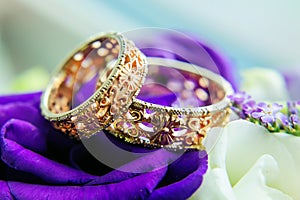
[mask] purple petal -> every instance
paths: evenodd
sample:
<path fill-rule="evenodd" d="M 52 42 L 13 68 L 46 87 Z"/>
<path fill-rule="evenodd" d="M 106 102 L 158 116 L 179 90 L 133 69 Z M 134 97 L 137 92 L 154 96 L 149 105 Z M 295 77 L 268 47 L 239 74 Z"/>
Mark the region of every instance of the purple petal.
<path fill-rule="evenodd" d="M 285 114 L 279 112 L 279 113 L 276 114 L 276 118 L 279 119 L 284 126 L 289 126 L 290 124 L 288 118 Z"/>
<path fill-rule="evenodd" d="M 206 159 L 201 159 L 200 162 L 196 160 L 194 160 L 198 165 L 193 172 L 185 173 L 186 175 L 187 176 L 177 181 L 172 184 L 159 188 L 153 192 L 149 199 L 186 199 L 190 197 L 194 190 L 195 191 L 201 184 L 203 179 L 203 175 L 206 171 L 207 170 L 207 155 L 202 158 L 206 158 Z M 178 169 L 179 171 L 179 177 L 180 175 L 180 168 L 182 171 L 186 169 L 188 165 L 187 166 L 186 162 L 189 162 L 185 159 L 190 157 L 186 156 L 182 161 L 182 163 L 178 166 L 174 167 L 174 173 L 178 173 Z M 189 185 L 189 187 L 185 187 L 185 185 Z M 173 177 L 174 180 L 177 177 Z"/>
<path fill-rule="evenodd" d="M 298 115 L 297 102 L 293 102 L 289 101 L 287 103 L 289 113 L 292 114 Z"/>
<path fill-rule="evenodd" d="M 300 121 L 298 116 L 293 114 L 290 116 L 291 123 L 295 125 L 298 124 L 299 124 Z"/>
<path fill-rule="evenodd" d="M 92 96 L 96 89 L 97 81 L 99 77 L 96 75 L 80 87 L 77 93 L 73 95 L 74 100 L 73 100 L 72 104 L 72 108 L 74 108 L 81 104 L 85 101 L 91 96 Z"/>
<path fill-rule="evenodd" d="M 228 97 L 229 99 L 237 104 L 241 104 L 245 102 L 245 101 L 250 99 L 251 98 L 250 96 L 245 93 L 247 92 L 238 92 L 232 95 L 229 95 Z"/>
<path fill-rule="evenodd" d="M 261 120 L 262 122 L 267 124 L 268 123 L 274 123 L 275 121 L 275 117 L 272 115 L 265 115 L 261 117 Z"/>
<path fill-rule="evenodd" d="M 253 112 L 255 111 L 256 107 L 256 102 L 253 100 L 251 100 L 249 101 L 244 104 L 243 104 L 242 108 L 245 113 L 245 114 L 249 115 Z"/>
<path fill-rule="evenodd" d="M 266 114 L 262 112 L 252 112 L 252 114 L 251 114 L 253 118 L 258 119 Z"/>
<path fill-rule="evenodd" d="M 89 184 L 102 184 L 106 182 L 117 181 L 121 181 L 132 177 L 137 175 L 138 174 L 134 172 L 141 171 L 143 172 L 148 171 L 154 171 L 168 166 L 168 164 L 176 159 L 181 155 L 179 154 L 178 154 L 166 151 L 164 149 L 160 149 L 160 150 L 147 154 L 146 155 L 127 164 L 126 164 L 119 168 L 109 173 L 90 182 Z M 132 173 L 128 172 L 132 170 Z"/>
<path fill-rule="evenodd" d="M 12 195 L 10 191 L 10 189 L 6 181 L 1 181 L 0 179 L 0 199 L 5 200 L 11 200 L 15 199 Z"/>
<path fill-rule="evenodd" d="M 6 135 L 11 135 L 12 128 L 19 131 L 27 131 L 33 128 L 25 122 L 21 124 L 19 120 L 13 120 L 5 124 L 1 130 L 0 141 L 1 153 L 1 157 L 2 161 L 12 168 L 25 172 L 30 173 L 36 176 L 49 183 L 65 184 L 67 183 L 80 184 L 90 181 L 95 177 L 74 169 L 46 158 L 39 154 L 27 149 L 21 145 L 10 139 L 6 138 Z M 31 145 L 31 142 L 20 140 L 22 144 L 24 144 L 27 146 Z M 17 132 L 23 136 L 29 133 L 23 132 Z M 24 128 L 18 128 L 22 125 L 24 125 Z M 37 148 L 34 146 L 30 148 Z M 40 139 L 38 135 L 36 137 Z M 30 137 L 27 138 L 30 140 Z M 38 134 L 38 132 L 35 133 Z"/>
<path fill-rule="evenodd" d="M 268 103 L 267 105 L 265 102 L 259 102 L 257 105 L 258 108 L 264 111 L 268 111 L 269 109 Z"/>
<path fill-rule="evenodd" d="M 280 112 L 278 111 L 282 110 L 283 107 L 284 106 L 277 103 L 273 103 L 271 107 L 272 112 L 275 113 Z"/>
<path fill-rule="evenodd" d="M 28 122 L 16 119 L 11 119 L 3 126 L 1 131 L 6 135 L 2 136 L 7 139 L 15 142 L 23 146 L 23 147 L 39 153 L 45 153 L 46 149 L 46 135 L 40 132 L 40 130 Z M 20 132 L 22 135 L 22 137 L 20 137 Z M 0 141 L 2 141 L 1 138 Z"/>
<path fill-rule="evenodd" d="M 40 101 L 41 92 L 37 92 L 35 93 L 30 93 L 20 94 L 16 94 L 10 95 L 0 96 L 0 106 L 1 104 L 3 105 L 12 102 L 16 103 L 20 102 L 24 103 L 24 102 L 28 103 L 32 105 L 38 105 Z"/>
<path fill-rule="evenodd" d="M 8 103 L 5 105 L 0 105 L 0 126 L 1 128 L 4 124 L 4 123 L 11 119 L 18 119 L 30 122 L 36 126 L 41 128 L 45 128 L 45 132 L 46 131 L 50 128 L 48 128 L 49 124 L 46 125 L 46 122 L 40 113 L 40 110 L 34 106 L 30 105 L 30 103 L 26 102 L 17 102 L 15 103 Z"/>
<path fill-rule="evenodd" d="M 138 99 L 143 100 L 147 102 L 148 102 L 161 105 L 167 106 L 171 106 L 172 104 L 177 98 L 175 94 L 167 94 L 169 95 L 153 96 L 148 96 L 138 97 Z"/>
<path fill-rule="evenodd" d="M 8 182 L 9 190 L 14 198 L 15 199 L 22 199 L 26 200 L 37 199 L 45 199 L 54 200 L 58 199 L 71 200 L 107 199 L 144 199 L 150 195 L 161 179 L 162 179 L 166 172 L 166 168 L 162 168 L 164 169 L 157 170 L 153 172 L 145 173 L 135 177 L 123 181 L 118 183 L 113 183 L 104 185 L 90 186 L 56 186 L 36 185 L 23 183 L 13 182 Z"/>

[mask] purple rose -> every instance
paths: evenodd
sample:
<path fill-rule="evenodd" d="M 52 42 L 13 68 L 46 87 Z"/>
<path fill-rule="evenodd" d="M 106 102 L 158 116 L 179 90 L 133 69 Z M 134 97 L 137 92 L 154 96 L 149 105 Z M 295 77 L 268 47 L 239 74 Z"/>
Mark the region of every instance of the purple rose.
<path fill-rule="evenodd" d="M 203 175 L 207 168 L 207 155 L 203 152 L 188 152 L 184 154 L 177 160 L 166 167 L 140 174 L 126 172 L 110 169 L 92 157 L 85 149 L 80 142 L 73 141 L 53 129 L 48 122 L 44 120 L 40 113 L 39 107 L 40 93 L 8 96 L 4 96 L 0 98 L 0 125 L 1 129 L 0 142 L 1 151 L 0 178 L 0 199 L 115 199 L 119 198 L 128 199 L 160 199 L 164 198 L 173 199 L 186 199 L 200 186 Z M 137 160 L 127 164 L 126 168 L 135 167 L 147 167 L 155 165 L 156 162 L 168 161 L 168 153 L 159 153 L 155 155 L 155 159 L 147 160 L 147 158 L 142 157 Z"/>
<path fill-rule="evenodd" d="M 207 155 L 205 151 L 193 151 L 184 153 L 176 161 L 169 163 L 175 153 L 164 151 L 157 151 L 137 158 L 119 167 L 128 169 L 135 168 L 146 169 L 144 173 L 132 173 L 110 168 L 93 157 L 85 148 L 81 142 L 71 140 L 58 131 L 54 130 L 50 124 L 41 115 L 39 107 L 41 93 L 26 94 L 5 96 L 0 97 L 0 151 L 1 155 L 0 166 L 0 199 L 91 199 L 186 199 L 192 195 L 201 184 L 203 176 L 207 169 Z M 173 58 L 182 60 L 186 59 L 196 64 L 204 66 L 214 70 L 207 60 L 207 56 L 201 60 L 201 55 L 194 55 L 192 47 L 181 38 L 171 35 L 165 37 L 166 46 L 170 47 L 177 52 L 190 50 L 184 59 L 173 54 Z M 217 52 L 197 41 L 197 44 L 202 45 L 207 51 L 223 76 L 233 83 L 235 82 L 231 74 L 231 69 L 226 59 Z M 144 52 L 148 55 L 162 56 L 165 52 L 153 49 Z M 166 163 L 165 167 L 155 168 L 159 163 Z M 117 139 L 111 138 L 115 144 L 120 143 Z M 133 151 L 139 147 L 129 146 Z M 202 63 L 198 63 L 194 60 L 199 60 L 199 56 Z M 172 53 L 167 55 L 172 57 Z"/>

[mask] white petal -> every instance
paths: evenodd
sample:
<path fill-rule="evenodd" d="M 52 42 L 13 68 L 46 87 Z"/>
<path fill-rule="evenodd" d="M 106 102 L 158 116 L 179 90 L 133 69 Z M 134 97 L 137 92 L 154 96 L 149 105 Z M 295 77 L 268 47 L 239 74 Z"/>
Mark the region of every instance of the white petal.
<path fill-rule="evenodd" d="M 272 156 L 266 154 L 259 158 L 256 163 L 242 178 L 234 187 L 234 192 L 237 198 L 243 200 L 254 200 L 252 199 L 259 200 L 291 200 L 292 198 L 279 190 L 268 186 L 267 182 L 275 178 L 278 172 L 278 166 L 275 160 Z"/>
<path fill-rule="evenodd" d="M 276 71 L 271 69 L 261 68 L 250 68 L 252 69 L 243 70 L 241 74 L 243 79 L 242 85 L 241 86 L 241 90 L 245 91 L 252 96 L 255 100 L 262 101 L 268 100 L 271 101 L 282 101 L 288 99 L 288 93 L 286 89 L 286 86 L 285 81 L 283 77 L 280 73 Z"/>
<path fill-rule="evenodd" d="M 283 133 L 270 133 L 264 128 L 260 126 L 244 120 L 238 120 L 229 123 L 224 129 L 214 129 L 208 133 L 204 143 L 209 149 L 209 169 L 200 188 L 193 196 L 194 199 L 248 199 L 290 199 L 290 197 L 294 199 L 300 199 L 299 184 L 300 186 L 300 155 L 299 151 L 300 147 L 300 137 L 293 136 Z M 219 139 L 215 145 L 214 141 L 219 135 Z"/>
<path fill-rule="evenodd" d="M 229 123 L 226 129 L 228 136 L 228 142 L 226 158 L 226 167 L 231 184 L 234 185 L 244 176 L 262 155 L 267 154 L 271 155 L 275 159 L 278 164 L 279 171 L 278 172 L 278 176 L 273 180 L 268 182 L 269 186 L 280 190 L 296 199 L 300 199 L 299 184 L 300 186 L 300 172 L 299 174 L 300 158 L 299 150 L 300 144 L 300 137 L 290 135 L 283 133 L 273 134 L 268 132 L 267 130 L 260 126 L 243 120 L 240 120 Z"/>
<path fill-rule="evenodd" d="M 207 135 L 204 140 L 203 143 L 209 156 L 208 155 L 209 163 L 209 167 L 212 169 L 217 168 L 221 168 L 226 169 L 225 162 L 227 147 L 227 137 L 224 133 L 225 128 L 212 128 L 207 134 Z"/>
<path fill-rule="evenodd" d="M 203 199 L 206 200 L 236 200 L 235 195 L 228 179 L 226 170 L 225 170 L 221 168 L 216 168 L 211 170 L 210 170 L 205 174 L 203 182 L 199 190 L 195 193 L 193 195 L 190 199 L 195 200 Z"/>

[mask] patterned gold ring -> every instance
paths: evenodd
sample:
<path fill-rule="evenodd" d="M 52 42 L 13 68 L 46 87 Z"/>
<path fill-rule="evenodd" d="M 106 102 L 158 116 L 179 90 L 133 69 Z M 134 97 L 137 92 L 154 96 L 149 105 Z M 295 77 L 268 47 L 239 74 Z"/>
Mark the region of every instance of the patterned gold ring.
<path fill-rule="evenodd" d="M 144 55 L 136 48 L 134 44 L 119 33 L 104 33 L 93 38 L 86 42 L 69 57 L 56 72 L 42 96 L 41 101 L 41 107 L 42 113 L 46 119 L 50 120 L 55 128 L 72 137 L 84 136 L 88 137 L 98 132 L 110 124 L 117 112 L 119 114 L 127 111 L 133 99 L 138 93 L 147 72 L 147 67 Z M 96 75 L 108 77 L 100 86 L 98 82 L 98 89 L 87 99 L 75 107 L 73 95 L 86 83 L 92 79 Z M 124 98 L 116 100 L 121 93 Z"/>
<path fill-rule="evenodd" d="M 180 61 L 163 58 L 147 58 L 149 69 L 149 75 L 153 66 L 155 68 L 153 76 L 163 81 L 167 77 L 171 76 L 172 72 L 167 72 L 166 77 L 161 77 L 162 72 L 158 69 L 163 68 L 176 70 L 193 81 L 184 81 L 187 83 L 182 83 L 199 98 L 207 103 L 205 106 L 191 107 L 180 107 L 164 106 L 157 104 L 146 102 L 136 98 L 130 106 L 126 115 L 121 116 L 105 129 L 117 137 L 122 138 L 133 144 L 138 144 L 152 148 L 165 148 L 175 150 L 182 149 L 180 150 L 204 149 L 202 140 L 208 131 L 213 127 L 224 126 L 228 121 L 230 111 L 229 106 L 230 102 L 227 96 L 231 94 L 233 90 L 230 83 L 220 76 L 204 68 Z M 178 91 L 184 95 L 185 89 L 179 89 Z M 145 90 L 143 86 L 142 91 Z M 152 91 L 156 89 L 151 88 Z"/>

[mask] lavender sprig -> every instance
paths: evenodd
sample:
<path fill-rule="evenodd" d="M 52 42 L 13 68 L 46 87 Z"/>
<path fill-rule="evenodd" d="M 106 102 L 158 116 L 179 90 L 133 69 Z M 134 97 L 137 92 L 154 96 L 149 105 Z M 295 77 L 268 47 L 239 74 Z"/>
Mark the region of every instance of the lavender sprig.
<path fill-rule="evenodd" d="M 299 115 L 300 101 L 296 102 L 287 102 L 285 106 L 278 104 L 279 103 L 268 104 L 264 102 L 257 102 L 252 99 L 250 95 L 249 95 L 244 92 L 238 92 L 228 97 L 231 101 L 231 109 L 241 118 L 257 124 L 259 124 L 267 128 L 271 132 L 284 132 L 298 136 L 300 136 L 300 122 Z M 283 113 L 285 107 L 287 111 Z"/>

